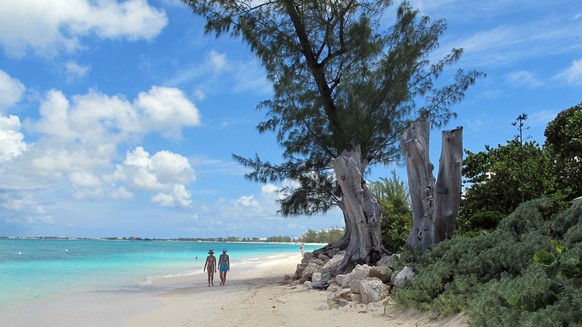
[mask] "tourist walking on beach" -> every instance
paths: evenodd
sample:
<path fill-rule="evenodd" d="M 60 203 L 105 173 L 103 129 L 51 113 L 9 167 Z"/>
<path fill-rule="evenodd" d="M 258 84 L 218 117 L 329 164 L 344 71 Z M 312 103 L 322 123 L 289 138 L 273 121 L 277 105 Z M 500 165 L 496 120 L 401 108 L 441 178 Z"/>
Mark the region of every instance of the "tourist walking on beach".
<path fill-rule="evenodd" d="M 304 243 L 302 243 L 300 247 L 301 253 L 303 257 L 304 254 Z"/>
<path fill-rule="evenodd" d="M 208 286 L 214 286 L 213 282 L 214 274 L 215 270 L 216 272 L 216 257 L 212 254 L 214 254 L 214 252 L 211 248 L 208 253 L 204 267 L 204 271 L 208 271 Z"/>
<path fill-rule="evenodd" d="M 230 263 L 228 254 L 226 249 L 223 249 L 223 253 L 219 257 L 219 269 L 221 282 L 220 285 L 224 286 L 226 282 L 226 279 L 227 273 L 230 269 Z"/>

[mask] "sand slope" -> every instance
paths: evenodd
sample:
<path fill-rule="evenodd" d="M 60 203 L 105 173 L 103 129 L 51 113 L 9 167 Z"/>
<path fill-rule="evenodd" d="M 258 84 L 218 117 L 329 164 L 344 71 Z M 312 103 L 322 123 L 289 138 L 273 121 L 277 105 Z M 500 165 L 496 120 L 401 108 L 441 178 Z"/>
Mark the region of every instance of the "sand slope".
<path fill-rule="evenodd" d="M 301 285 L 293 286 L 283 280 L 285 275 L 292 275 L 301 258 L 299 254 L 270 260 L 255 266 L 233 266 L 226 286 L 205 287 L 184 279 L 176 279 L 163 282 L 175 285 L 171 290 L 157 294 L 156 299 L 160 301 L 160 306 L 156 309 L 128 320 L 125 327 L 164 326 L 199 326 L 206 324 L 221 326 L 356 326 L 468 326 L 467 318 L 462 315 L 432 318 L 428 313 L 409 309 L 403 309 L 391 304 L 386 307 L 379 305 L 373 308 L 358 305 L 331 309 L 326 300 L 326 292 L 317 290 L 308 289 Z M 220 284 L 217 275 L 215 285 Z"/>

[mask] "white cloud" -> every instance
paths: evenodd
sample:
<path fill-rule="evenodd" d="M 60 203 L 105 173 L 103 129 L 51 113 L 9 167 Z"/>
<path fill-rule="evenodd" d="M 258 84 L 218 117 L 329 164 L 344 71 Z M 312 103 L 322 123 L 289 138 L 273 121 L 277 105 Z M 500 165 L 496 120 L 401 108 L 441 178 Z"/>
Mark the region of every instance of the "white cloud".
<path fill-rule="evenodd" d="M 11 115 L 12 116 L 4 117 L 0 116 L 0 164 L 19 156 L 27 149 L 27 145 L 24 141 L 24 135 L 20 131 L 21 126 L 19 117 Z"/>
<path fill-rule="evenodd" d="M 536 77 L 534 73 L 527 71 L 515 71 L 510 73 L 505 76 L 508 82 L 513 85 L 516 86 L 530 87 L 533 88 L 539 87 L 544 85 L 544 83 Z"/>
<path fill-rule="evenodd" d="M 141 147 L 137 147 L 134 151 L 127 153 L 125 161 L 117 166 L 115 174 L 115 178 L 126 185 L 131 189 L 139 191 L 158 191 L 159 193 L 152 197 L 152 201 L 163 206 L 188 206 L 191 202 L 191 194 L 184 185 L 195 181 L 195 176 L 194 171 L 186 158 L 178 154 L 167 151 L 162 151 L 158 152 L 152 156 Z"/>
<path fill-rule="evenodd" d="M 28 212 L 30 217 L 39 217 L 31 212 L 40 200 L 52 197 L 86 199 L 109 198 L 123 200 L 135 198 L 135 193 L 158 194 L 151 201 L 166 206 L 189 206 L 192 198 L 186 186 L 197 179 L 187 157 L 165 150 L 161 150 L 151 155 L 140 146 L 128 152 L 122 162 L 118 162 L 118 152 L 123 145 L 137 143 L 147 134 L 156 133 L 174 137 L 179 135 L 183 127 L 198 125 L 200 121 L 197 108 L 187 99 L 182 91 L 172 88 L 154 87 L 147 92 L 143 92 L 133 102 L 120 95 L 110 96 L 94 90 L 68 98 L 60 90 L 50 90 L 40 101 L 37 119 L 29 118 L 21 124 L 17 116 L 0 117 L 0 189 L 7 190 L 12 196 L 0 199 L 0 207 L 13 211 Z M 27 144 L 24 137 L 29 134 L 34 138 L 34 142 Z M 25 197 L 30 200 L 25 203 L 17 199 Z M 11 164 L 1 165 L 9 160 Z M 52 194 L 40 194 L 46 191 Z"/>
<path fill-rule="evenodd" d="M 266 194 L 270 194 L 275 193 L 281 188 L 273 184 L 265 184 L 261 186 L 261 192 Z"/>
<path fill-rule="evenodd" d="M 13 78 L 8 74 L 4 71 L 0 69 L 0 115 L 4 109 L 9 107 L 20 101 L 26 89 L 24 85 L 18 80 Z"/>
<path fill-rule="evenodd" d="M 120 177 L 117 178 L 125 181 L 133 188 L 138 190 L 155 191 L 164 189 L 164 186 L 158 181 L 149 153 L 145 151 L 142 147 L 137 147 L 135 150 L 126 154 L 126 158 L 122 165 L 117 165 L 116 175 Z"/>
<path fill-rule="evenodd" d="M 582 84 L 582 57 L 581 59 L 575 60 L 572 63 L 568 68 L 559 74 L 555 76 L 555 78 L 562 79 L 566 80 L 569 84 L 575 85 Z"/>
<path fill-rule="evenodd" d="M 70 176 L 70 181 L 73 187 L 73 196 L 78 199 L 90 199 L 103 198 L 105 191 L 98 176 L 96 176 L 89 172 L 73 172 Z"/>
<path fill-rule="evenodd" d="M 38 206 L 34 211 L 31 216 L 28 217 L 28 223 L 33 223 L 54 224 L 55 220 L 53 219 L 52 215 L 48 214 L 45 209 L 41 206 Z"/>
<path fill-rule="evenodd" d="M 56 90 L 52 90 L 47 92 L 46 96 L 39 109 L 40 116 L 40 120 L 31 126 L 37 132 L 61 139 L 66 140 L 74 137 L 73 131 L 70 130 L 69 125 L 69 108 L 70 104 L 68 100 L 62 92 Z"/>
<path fill-rule="evenodd" d="M 31 147 L 30 156 L 28 156 L 30 168 L 35 170 L 39 174 L 56 174 L 95 169 L 106 166 L 109 159 L 97 152 L 93 153 L 90 148 L 84 148 L 80 146 L 69 148 L 43 148 L 41 143 L 36 143 Z"/>
<path fill-rule="evenodd" d="M 213 72 L 218 73 L 226 69 L 227 65 L 226 54 L 222 53 L 222 54 L 217 52 L 217 51 L 213 49 L 209 52 L 208 57 L 208 61 L 210 64 L 212 68 Z"/>
<path fill-rule="evenodd" d="M 162 206 L 163 207 L 172 207 L 174 204 L 174 197 L 170 194 L 164 193 L 160 193 L 152 197 L 152 202 L 156 203 Z"/>
<path fill-rule="evenodd" d="M 85 77 L 91 69 L 91 67 L 78 64 L 78 63 L 72 60 L 70 60 L 65 63 L 64 67 L 65 73 L 67 76 L 67 81 L 70 82 Z"/>
<path fill-rule="evenodd" d="M 113 199 L 117 199 L 126 200 L 133 198 L 133 193 L 129 191 L 124 187 L 120 187 L 112 191 L 110 194 L 110 195 Z"/>
<path fill-rule="evenodd" d="M 190 102 L 184 93 L 180 90 L 176 88 L 160 87 L 154 86 L 146 93 L 141 91 L 135 104 L 140 110 L 143 116 L 141 123 L 146 130 L 160 132 L 164 136 L 168 138 L 179 137 L 182 126 L 196 126 L 200 125 L 200 119 L 198 110 L 194 104 Z"/>
<path fill-rule="evenodd" d="M 61 91 L 53 90 L 48 92 L 40 107 L 40 120 L 30 123 L 31 129 L 46 136 L 57 139 L 61 142 L 81 142 L 87 144 L 117 144 L 123 141 L 135 140 L 148 133 L 156 132 L 167 138 L 180 137 L 182 126 L 196 126 L 200 124 L 200 119 L 197 107 L 179 89 L 153 86 L 148 92 L 141 92 L 138 97 L 133 103 L 121 96 L 109 96 L 92 89 L 86 94 L 72 96 L 72 104 Z"/>
<path fill-rule="evenodd" d="M 0 208 L 1 208 L 13 211 L 17 211 L 30 206 L 34 204 L 35 202 L 30 193 L 18 192 L 0 192 Z"/>
<path fill-rule="evenodd" d="M 195 180 L 195 176 L 187 158 L 184 157 L 178 154 L 163 150 L 156 153 L 151 159 L 151 163 L 155 171 L 159 181 L 166 184 L 170 183 L 177 184 L 184 184 L 196 181 Z"/>
<path fill-rule="evenodd" d="M 251 196 L 242 196 L 239 198 L 233 201 L 233 204 L 237 206 L 250 207 L 255 207 L 259 206 L 259 204 L 257 200 L 255 200 L 254 195 L 249 195 Z"/>
<path fill-rule="evenodd" d="M 201 101 L 204 101 L 206 97 L 206 95 L 202 89 L 196 89 L 193 93 L 196 98 Z"/>
<path fill-rule="evenodd" d="M 164 207 L 177 207 L 175 206 L 183 207 L 188 207 L 191 203 L 191 192 L 187 191 L 184 185 L 174 185 L 170 193 L 160 193 L 152 197 L 152 201 Z"/>
<path fill-rule="evenodd" d="M 31 51 L 40 56 L 52 56 L 61 51 L 72 52 L 82 47 L 82 38 L 94 35 L 100 38 L 111 39 L 121 38 L 130 40 L 151 39 L 158 35 L 167 24 L 168 20 L 164 11 L 150 6 L 146 0 L 131 0 L 120 2 L 109 0 L 94 1 L 86 0 L 56 0 L 48 1 L 21 0 L 17 1 L 0 1 L 0 45 L 4 47 L 7 54 L 14 57 L 20 57 Z"/>

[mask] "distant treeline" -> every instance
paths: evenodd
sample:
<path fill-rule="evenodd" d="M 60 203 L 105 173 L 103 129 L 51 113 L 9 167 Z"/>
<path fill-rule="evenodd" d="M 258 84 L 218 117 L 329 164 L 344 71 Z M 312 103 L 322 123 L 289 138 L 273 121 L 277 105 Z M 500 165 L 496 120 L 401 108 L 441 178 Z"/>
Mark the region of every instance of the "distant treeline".
<path fill-rule="evenodd" d="M 297 239 L 299 242 L 306 243 L 330 243 L 335 241 L 339 239 L 344 235 L 345 231 L 343 228 L 339 228 L 335 227 L 336 228 L 331 228 L 317 231 L 309 229 Z"/>
<path fill-rule="evenodd" d="M 287 243 L 291 242 L 306 243 L 329 243 L 339 239 L 344 233 L 344 229 L 340 228 L 331 228 L 317 231 L 310 229 L 298 237 L 284 236 L 275 236 L 259 238 L 257 237 L 237 237 L 199 238 L 173 238 L 169 239 L 147 238 L 142 238 L 137 236 L 125 237 L 113 237 L 91 238 L 61 237 L 44 236 L 38 237 L 0 237 L 0 239 L 34 239 L 57 240 L 108 240 L 143 241 L 173 241 L 196 242 L 274 242 Z"/>

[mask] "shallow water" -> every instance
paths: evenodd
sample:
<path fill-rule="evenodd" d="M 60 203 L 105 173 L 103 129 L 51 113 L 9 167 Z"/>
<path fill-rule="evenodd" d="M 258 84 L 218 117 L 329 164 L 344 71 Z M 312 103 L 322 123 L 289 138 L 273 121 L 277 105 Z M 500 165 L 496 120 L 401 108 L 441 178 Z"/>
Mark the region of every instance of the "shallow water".
<path fill-rule="evenodd" d="M 299 244 L 187 242 L 151 241 L 60 240 L 0 239 L 0 311 L 5 310 L 64 293 L 93 291 L 98 292 L 127 292 L 138 291 L 156 279 L 180 276 L 187 276 L 201 273 L 209 249 L 214 249 L 216 257 L 220 254 L 223 248 L 227 248 L 233 265 L 247 261 L 256 261 L 260 258 L 291 252 L 299 253 Z M 321 246 L 306 244 L 306 251 L 311 251 Z"/>

